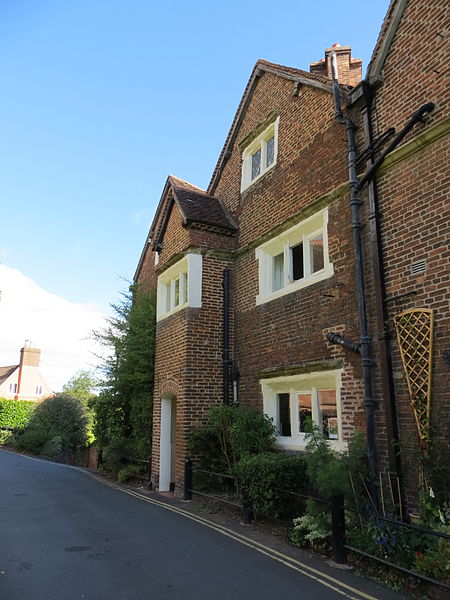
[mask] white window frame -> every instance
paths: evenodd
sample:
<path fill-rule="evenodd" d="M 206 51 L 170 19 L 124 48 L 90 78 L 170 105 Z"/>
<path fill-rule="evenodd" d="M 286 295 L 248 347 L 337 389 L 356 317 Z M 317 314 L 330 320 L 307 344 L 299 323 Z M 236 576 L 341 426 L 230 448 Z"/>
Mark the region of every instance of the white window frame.
<path fill-rule="evenodd" d="M 17 389 L 18 385 L 17 383 L 9 383 L 9 393 L 13 394 L 17 393 Z"/>
<path fill-rule="evenodd" d="M 278 144 L 278 137 L 279 117 L 277 117 L 268 127 L 243 150 L 242 161 L 241 193 L 262 177 L 277 164 Z M 259 174 L 252 178 L 252 156 L 259 150 L 261 150 L 261 162 Z M 274 136 L 274 157 L 271 164 L 267 166 L 267 141 Z"/>
<path fill-rule="evenodd" d="M 306 287 L 332 276 L 334 272 L 333 264 L 330 262 L 328 244 L 328 209 L 324 209 L 258 247 L 254 253 L 259 263 L 259 292 L 256 298 L 256 305 L 264 303 Z M 311 274 L 311 259 L 309 242 L 319 234 L 323 234 L 323 252 L 324 264 L 323 268 Z M 299 244 L 303 243 L 303 262 L 304 276 L 298 280 L 293 280 L 292 248 Z M 281 253 L 284 253 L 284 266 L 283 284 L 280 289 L 274 290 L 274 283 L 273 258 Z"/>
<path fill-rule="evenodd" d="M 264 413 L 273 420 L 274 425 L 278 424 L 278 394 L 289 393 L 290 407 L 291 436 L 276 435 L 276 446 L 283 449 L 298 450 L 304 450 L 307 443 L 307 434 L 299 432 L 299 425 L 297 395 L 301 393 L 306 394 L 311 393 L 313 423 L 320 426 L 321 419 L 318 395 L 319 390 L 336 389 L 336 401 L 338 432 L 338 438 L 328 440 L 333 448 L 340 450 L 347 448 L 343 439 L 342 426 L 342 420 L 341 399 L 340 394 L 342 369 L 335 370 L 314 372 L 298 375 L 261 380 Z"/>
<path fill-rule="evenodd" d="M 187 307 L 194 307 L 201 308 L 202 304 L 202 255 L 192 253 L 187 255 L 182 259 L 163 272 L 158 278 L 157 287 L 157 322 Z M 176 293 L 176 282 L 178 282 L 179 288 L 179 299 L 177 304 Z"/>

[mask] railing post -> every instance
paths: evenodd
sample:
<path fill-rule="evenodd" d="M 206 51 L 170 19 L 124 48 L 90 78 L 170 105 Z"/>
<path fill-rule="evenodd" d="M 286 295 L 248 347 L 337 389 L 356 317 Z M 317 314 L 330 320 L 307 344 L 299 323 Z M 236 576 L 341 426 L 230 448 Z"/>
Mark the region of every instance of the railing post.
<path fill-rule="evenodd" d="M 184 501 L 188 501 L 192 500 L 192 462 L 189 458 L 185 460 L 184 467 Z"/>
<path fill-rule="evenodd" d="M 347 562 L 347 556 L 345 546 L 345 515 L 343 497 L 340 493 L 332 496 L 331 501 L 332 536 L 332 540 L 334 559 L 335 563 L 343 564 Z"/>

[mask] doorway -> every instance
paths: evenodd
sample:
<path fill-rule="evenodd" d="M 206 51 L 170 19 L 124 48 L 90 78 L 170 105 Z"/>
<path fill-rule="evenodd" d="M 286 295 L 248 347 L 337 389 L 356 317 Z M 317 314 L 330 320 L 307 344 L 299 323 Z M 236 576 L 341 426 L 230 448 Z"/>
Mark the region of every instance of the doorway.
<path fill-rule="evenodd" d="M 176 397 L 172 395 L 161 398 L 161 418 L 160 441 L 160 463 L 159 486 L 159 491 L 169 491 L 174 490 L 176 470 Z"/>

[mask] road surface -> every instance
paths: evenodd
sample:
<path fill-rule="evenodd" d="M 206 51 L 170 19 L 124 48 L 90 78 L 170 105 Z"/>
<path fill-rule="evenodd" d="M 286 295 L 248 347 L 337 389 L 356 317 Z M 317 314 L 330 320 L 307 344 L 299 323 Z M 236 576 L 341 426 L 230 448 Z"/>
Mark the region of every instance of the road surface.
<path fill-rule="evenodd" d="M 84 470 L 0 451 L 0 600 L 7 600 L 235 600 L 327 600 L 349 598 L 370 600 L 399 597 L 388 591 L 382 593 L 371 583 L 352 575 L 328 569 L 328 575 L 309 569 L 300 563 L 291 563 L 265 549 L 256 549 L 226 530 L 220 531 L 152 501 L 107 485 Z"/>

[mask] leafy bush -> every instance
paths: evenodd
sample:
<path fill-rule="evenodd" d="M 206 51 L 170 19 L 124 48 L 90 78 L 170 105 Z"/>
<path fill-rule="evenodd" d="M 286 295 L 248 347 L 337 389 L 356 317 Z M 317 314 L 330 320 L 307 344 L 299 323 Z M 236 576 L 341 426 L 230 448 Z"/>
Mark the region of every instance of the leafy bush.
<path fill-rule="evenodd" d="M 294 527 L 290 535 L 290 539 L 292 543 L 302 548 L 311 547 L 317 550 L 323 550 L 328 548 L 331 535 L 331 516 L 330 512 L 321 510 L 314 503 L 308 502 L 308 513 L 298 518 L 294 519 Z"/>
<path fill-rule="evenodd" d="M 9 430 L 0 430 L 0 445 L 14 446 L 15 437 L 15 433 L 13 431 Z"/>
<path fill-rule="evenodd" d="M 37 405 L 35 402 L 18 400 L 12 400 L 0 398 L 0 427 L 8 427 L 13 429 L 25 427 L 29 421 Z"/>
<path fill-rule="evenodd" d="M 437 549 L 422 552 L 418 551 L 416 554 L 415 561 L 412 568 L 420 574 L 450 583 L 450 541 L 446 539 L 440 539 Z"/>
<path fill-rule="evenodd" d="M 135 478 L 140 475 L 141 471 L 140 467 L 137 465 L 128 465 L 119 470 L 117 475 L 117 479 L 120 484 L 124 483 Z"/>
<path fill-rule="evenodd" d="M 283 517 L 290 516 L 298 511 L 299 499 L 277 490 L 286 490 L 301 493 L 307 493 L 308 481 L 306 474 L 306 464 L 304 456 L 278 453 L 264 453 L 244 457 L 233 467 L 233 472 L 237 478 L 244 497 L 249 500 L 253 509 L 257 515 L 271 517 Z"/>
<path fill-rule="evenodd" d="M 79 400 L 63 394 L 57 394 L 39 403 L 23 433 L 17 440 L 17 447 L 37 454 L 43 454 L 52 458 L 67 459 L 71 458 L 86 445 L 87 418 L 83 407 Z"/>
<path fill-rule="evenodd" d="M 324 438 L 322 432 L 314 425 L 312 433 L 308 434 L 308 440 L 306 448 L 307 474 L 311 482 L 322 498 L 330 500 L 333 495 L 341 494 L 348 500 L 360 506 L 362 502 L 367 503 L 367 498 L 365 493 L 368 469 L 367 464 L 367 454 L 365 436 L 360 432 L 355 432 L 348 442 L 348 450 L 343 452 L 334 451 L 328 439 Z"/>
<path fill-rule="evenodd" d="M 229 472 L 236 463 L 243 457 L 271 450 L 275 439 L 275 427 L 270 419 L 255 409 L 249 408 L 240 408 L 233 406 L 219 405 L 211 408 L 208 414 L 209 423 L 206 427 L 193 432 L 189 441 L 189 450 L 191 454 L 199 456 L 203 467 L 223 472 Z"/>
<path fill-rule="evenodd" d="M 128 458 L 132 457 L 132 448 L 130 440 L 120 438 L 111 441 L 109 445 L 104 448 L 102 456 L 104 467 L 116 475 L 126 466 Z"/>

